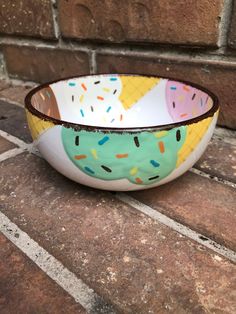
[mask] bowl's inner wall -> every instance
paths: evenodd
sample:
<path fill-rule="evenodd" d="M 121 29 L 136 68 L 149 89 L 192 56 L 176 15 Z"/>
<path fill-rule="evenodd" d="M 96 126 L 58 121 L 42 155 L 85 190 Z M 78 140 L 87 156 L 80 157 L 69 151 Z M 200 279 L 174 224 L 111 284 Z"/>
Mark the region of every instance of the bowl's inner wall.
<path fill-rule="evenodd" d="M 114 127 L 118 128 L 133 127 L 147 127 L 170 124 L 188 120 L 202 115 L 211 109 L 213 105 L 213 99 L 206 93 L 201 90 L 181 82 L 154 77 L 137 76 L 127 75 L 99 75 L 93 76 L 81 77 L 57 82 L 44 87 L 35 93 L 32 98 L 32 104 L 35 109 L 48 116 L 61 120 L 79 124 L 103 127 Z"/>

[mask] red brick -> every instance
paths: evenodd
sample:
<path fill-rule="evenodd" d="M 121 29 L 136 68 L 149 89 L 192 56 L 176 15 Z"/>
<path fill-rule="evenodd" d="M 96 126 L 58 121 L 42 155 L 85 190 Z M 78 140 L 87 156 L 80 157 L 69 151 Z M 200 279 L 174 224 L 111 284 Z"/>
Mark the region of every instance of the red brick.
<path fill-rule="evenodd" d="M 231 19 L 231 26 L 229 34 L 229 41 L 228 39 L 229 44 L 232 48 L 236 48 L 236 4 L 233 0 L 233 11 Z"/>
<path fill-rule="evenodd" d="M 98 73 L 140 73 L 164 76 L 190 81 L 201 85 L 208 88 L 218 96 L 221 108 L 220 117 L 218 123 L 223 126 L 226 126 L 233 129 L 236 129 L 236 108 L 235 103 L 236 95 L 235 82 L 236 68 L 232 65 L 231 69 L 223 66 L 204 65 L 199 62 L 198 64 L 190 64 L 181 62 L 177 57 L 173 60 L 169 61 L 161 58 L 155 58 L 120 56 L 102 55 L 98 55 L 97 59 L 98 65 Z"/>
<path fill-rule="evenodd" d="M 37 37 L 50 38 L 55 38 L 51 5 L 51 0 L 25 0 L 17 1 L 1 0 L 0 7 L 0 33 L 14 35 L 21 35 Z"/>
<path fill-rule="evenodd" d="M 0 90 L 0 100 L 4 100 L 10 103 L 18 104 L 22 106 L 24 106 L 24 99 L 26 95 L 32 88 L 33 87 L 27 86 L 20 86 L 22 85 L 16 86 L 12 85 L 5 88 L 2 90 Z"/>
<path fill-rule="evenodd" d="M 11 149 L 16 148 L 16 145 L 15 145 L 4 138 L 0 136 L 0 154 L 1 154 Z M 0 116 L 0 120 L 1 119 L 5 116 Z"/>
<path fill-rule="evenodd" d="M 12 76 L 32 81 L 43 82 L 62 78 L 68 76 L 87 74 L 89 73 L 89 62 L 87 53 L 79 51 L 65 50 L 40 48 L 23 46 L 24 47 L 16 46 L 5 46 L 3 49 L 5 57 L 8 73 Z"/>
<path fill-rule="evenodd" d="M 0 80 L 0 91 L 1 91 L 9 87 L 10 84 L 5 80 Z"/>
<path fill-rule="evenodd" d="M 142 0 L 138 2 L 122 0 L 118 1 L 112 1 L 106 0 L 101 2 L 90 0 L 74 0 L 68 1 L 64 0 L 60 0 L 59 5 L 59 16 L 60 24 L 63 36 L 79 39 L 86 39 L 99 40 L 113 42 L 153 42 L 177 44 L 216 45 L 218 36 L 219 20 L 219 16 L 221 13 L 223 1 L 219 0 L 210 1 L 208 0 L 191 1 L 150 0 Z"/>
<path fill-rule="evenodd" d="M 0 310 L 1 314 L 20 313 L 72 313 L 74 314 L 85 313 L 85 310 L 78 304 L 63 290 L 45 274 L 34 264 L 18 249 L 0 233 L 0 243 L 1 247 L 0 254 Z"/>
<path fill-rule="evenodd" d="M 214 138 L 209 144 L 207 150 L 199 161 L 195 166 L 197 168 L 220 178 L 236 183 L 236 146 L 225 142 L 223 140 Z"/>
<path fill-rule="evenodd" d="M 167 184 L 154 189 L 131 193 L 131 196 L 176 220 L 190 227 L 200 233 L 204 234 L 217 242 L 236 250 L 236 244 L 235 223 L 236 223 L 235 208 L 236 190 L 232 188 L 192 173 L 189 172 L 178 179 Z"/>
<path fill-rule="evenodd" d="M 71 270 L 81 278 L 99 294 L 117 307 L 119 313 L 174 313 L 178 314 L 214 312 L 219 313 L 234 313 L 236 309 L 234 292 L 236 267 L 228 261 L 205 248 L 182 236 L 163 225 L 156 222 L 114 198 L 108 193 L 86 188 L 70 181 L 53 171 L 43 160 L 24 154 L 3 162 L 0 166 L 5 185 L 2 190 L 3 205 L 2 209 L 4 213 Z"/>

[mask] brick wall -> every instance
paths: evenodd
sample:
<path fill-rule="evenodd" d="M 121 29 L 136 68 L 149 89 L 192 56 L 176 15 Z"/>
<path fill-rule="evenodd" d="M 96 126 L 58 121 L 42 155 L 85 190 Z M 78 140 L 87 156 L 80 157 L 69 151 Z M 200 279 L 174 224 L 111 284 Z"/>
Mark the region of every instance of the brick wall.
<path fill-rule="evenodd" d="M 158 74 L 191 81 L 208 87 L 219 97 L 221 105 L 220 125 L 236 129 L 236 1 L 228 0 L 124 0 L 0 0 L 0 61 L 4 70 L 4 75 L 13 78 L 30 81 L 43 82 L 67 76 L 92 73 L 105 73 L 112 72 Z"/>

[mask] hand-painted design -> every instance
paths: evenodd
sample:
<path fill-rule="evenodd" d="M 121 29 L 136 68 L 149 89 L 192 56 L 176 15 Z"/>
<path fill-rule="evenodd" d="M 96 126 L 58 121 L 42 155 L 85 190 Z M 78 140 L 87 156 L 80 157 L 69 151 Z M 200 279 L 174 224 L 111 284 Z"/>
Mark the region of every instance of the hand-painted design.
<path fill-rule="evenodd" d="M 152 132 L 143 132 L 136 135 L 128 133 L 110 133 L 108 136 L 101 132 L 76 131 L 71 128 L 62 127 L 62 140 L 65 151 L 72 162 L 82 171 L 94 177 L 104 180 L 116 180 L 126 178 L 131 182 L 135 184 L 140 184 L 147 185 L 159 181 L 168 175 L 175 169 L 178 158 L 178 153 L 185 141 L 186 133 L 186 126 L 172 129 L 168 131 Z M 77 137 L 80 139 L 79 146 L 74 142 Z M 175 134 L 180 134 L 177 139 Z"/>
<path fill-rule="evenodd" d="M 193 118 L 202 114 L 208 111 L 212 105 L 212 99 L 204 92 L 200 90 L 190 86 L 188 86 L 183 83 L 171 81 L 169 80 L 166 85 L 166 96 L 168 111 L 174 122 L 184 121 L 184 120 Z"/>
<path fill-rule="evenodd" d="M 214 118 L 214 116 L 213 116 L 192 124 L 186 126 L 186 138 L 184 143 L 180 150 L 179 149 L 178 156 L 177 167 L 186 160 L 188 156 L 192 153 L 195 148 L 200 141 L 202 139 L 211 123 Z M 177 135 L 178 130 L 176 133 L 176 139 L 178 142 L 179 136 L 181 139 L 182 135 L 183 134 Z"/>
<path fill-rule="evenodd" d="M 46 115 L 57 119 L 61 119 L 58 107 L 57 101 L 55 97 L 54 93 L 50 87 L 44 87 L 39 93 L 35 93 L 32 98 L 32 104 L 35 109 L 42 113 Z"/>
<path fill-rule="evenodd" d="M 38 139 L 39 135 L 40 135 L 44 132 L 50 128 L 51 128 L 55 125 L 51 122 L 43 120 L 32 114 L 27 110 L 26 111 L 26 115 L 28 123 L 33 140 L 34 140 Z"/>
<path fill-rule="evenodd" d="M 150 78 L 138 76 L 121 76 L 119 77 L 122 83 L 122 91 L 119 98 L 123 105 L 123 106 L 126 110 L 130 108 L 140 99 L 153 88 L 160 82 L 160 78 L 148 77 Z"/>

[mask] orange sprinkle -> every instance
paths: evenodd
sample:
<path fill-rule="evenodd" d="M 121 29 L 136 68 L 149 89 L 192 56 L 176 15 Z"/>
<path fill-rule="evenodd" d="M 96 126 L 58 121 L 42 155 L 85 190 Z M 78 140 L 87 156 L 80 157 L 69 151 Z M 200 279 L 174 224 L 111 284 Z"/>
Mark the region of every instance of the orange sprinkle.
<path fill-rule="evenodd" d="M 128 154 L 126 153 L 124 154 L 118 154 L 117 153 L 116 158 L 127 158 L 128 156 Z"/>
<path fill-rule="evenodd" d="M 161 141 L 158 143 L 160 152 L 163 153 L 165 152 L 165 147 L 163 142 Z"/>
<path fill-rule="evenodd" d="M 87 91 L 87 88 L 83 82 L 81 85 L 84 90 Z"/>
<path fill-rule="evenodd" d="M 184 87 L 183 85 L 183 89 L 186 91 L 190 91 L 189 87 L 185 85 Z"/>
<path fill-rule="evenodd" d="M 97 96 L 97 99 L 102 100 L 104 100 L 104 98 L 100 96 Z"/>
<path fill-rule="evenodd" d="M 135 179 L 135 180 L 138 184 L 142 184 L 144 182 L 138 177 L 136 178 Z"/>
<path fill-rule="evenodd" d="M 122 113 L 120 116 L 120 121 L 122 121 L 123 117 Z"/>
<path fill-rule="evenodd" d="M 79 160 L 87 158 L 87 156 L 85 155 L 76 155 L 73 157 L 77 160 Z"/>
<path fill-rule="evenodd" d="M 180 117 L 185 117 L 189 114 L 185 113 L 183 114 L 181 114 Z"/>

